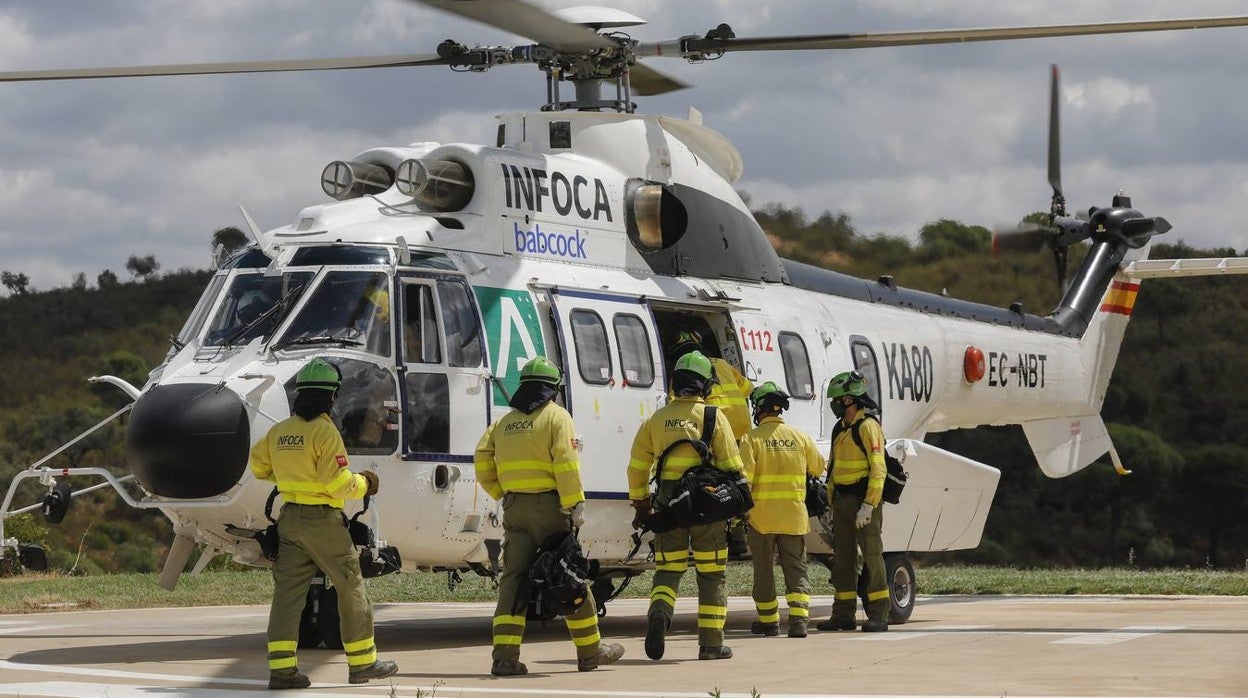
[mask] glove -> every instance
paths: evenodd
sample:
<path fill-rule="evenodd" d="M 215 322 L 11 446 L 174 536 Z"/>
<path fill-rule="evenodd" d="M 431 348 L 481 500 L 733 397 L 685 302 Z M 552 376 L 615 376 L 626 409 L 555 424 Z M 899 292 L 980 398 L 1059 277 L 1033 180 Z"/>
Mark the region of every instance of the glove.
<path fill-rule="evenodd" d="M 583 500 L 568 508 L 561 509 L 561 513 L 569 517 L 573 529 L 577 529 L 581 528 L 585 522 L 584 514 L 585 504 Z"/>
<path fill-rule="evenodd" d="M 650 498 L 646 497 L 639 500 L 633 500 L 631 503 L 635 512 L 632 524 L 633 528 L 639 530 L 644 529 L 644 524 L 650 510 Z"/>
<path fill-rule="evenodd" d="M 378 493 L 379 485 L 379 477 L 374 471 L 364 471 L 359 474 L 364 477 L 367 482 L 367 488 L 366 495 L 375 495 Z"/>
<path fill-rule="evenodd" d="M 863 528 L 869 524 L 872 518 L 874 507 L 866 502 L 863 502 L 855 517 L 855 527 L 859 529 Z"/>

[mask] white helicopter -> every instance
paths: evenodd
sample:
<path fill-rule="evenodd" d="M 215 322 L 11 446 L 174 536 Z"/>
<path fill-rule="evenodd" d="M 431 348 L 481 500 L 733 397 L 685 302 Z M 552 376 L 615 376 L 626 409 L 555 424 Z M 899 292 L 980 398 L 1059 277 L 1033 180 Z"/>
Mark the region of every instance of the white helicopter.
<path fill-rule="evenodd" d="M 1146 260 L 1149 240 L 1171 226 L 1134 210 L 1125 195 L 1081 218 L 1067 215 L 1060 185 L 1054 74 L 1049 179 L 1054 191 L 1051 225 L 999 237 L 1000 245 L 1051 249 L 1064 281 L 1067 248 L 1087 240 L 1092 247 L 1052 314 L 1044 317 L 897 287 L 888 276 L 872 282 L 779 258 L 733 186 L 744 166 L 735 147 L 692 114 L 688 120 L 635 114 L 634 96 L 660 94 L 683 86 L 638 60 L 661 57 L 703 60 L 736 51 L 839 49 L 1248 25 L 1248 17 L 1036 27 L 740 38 L 724 23 L 703 35 L 640 43 L 618 30 L 644 22 L 618 9 L 583 7 L 548 13 L 518 0 L 420 0 L 429 5 L 529 37 L 531 46 L 469 46 L 447 40 L 431 55 L 180 65 L 0 73 L 0 82 L 400 66 L 446 66 L 475 72 L 510 64 L 534 64 L 546 74 L 546 101 L 539 112 L 501 114 L 495 144 L 421 143 L 373 148 L 324 168 L 321 185 L 334 202 L 305 208 L 290 225 L 263 232 L 243 210 L 255 244 L 221 264 L 166 356 L 142 388 L 105 375 L 134 402 L 14 477 L 0 510 L 4 516 L 41 507 L 52 517 L 63 516 L 71 497 L 110 486 L 132 507 L 160 509 L 176 532 L 160 579 L 172 589 L 197 545 L 206 549 L 192 573 L 222 552 L 246 564 L 267 565 L 257 539 L 271 487 L 250 475 L 247 449 L 288 413 L 294 375 L 312 356 L 327 357 L 345 377 L 334 412 L 356 470 L 376 470 L 383 486 L 367 516 L 379 540 L 367 549 L 377 571 L 498 572 L 502 512 L 476 484 L 471 456 L 484 427 L 503 413 L 524 361 L 541 353 L 561 363 L 567 379 L 563 398 L 580 432 L 583 479 L 590 502 L 581 543 L 600 566 L 600 599 L 650 564 L 637 556 L 626 492 L 626 455 L 637 426 L 666 401 L 667 350 L 680 330 L 699 330 L 707 353 L 724 357 L 756 382 L 774 380 L 793 396 L 787 420 L 813 435 L 826 453 L 834 421 L 823 395 L 829 377 L 854 367 L 866 375 L 895 452 L 911 475 L 903 500 L 886 512 L 884 537 L 895 623 L 910 617 L 917 587 L 908 552 L 967 549 L 979 544 L 1000 471 L 923 443 L 929 431 L 1021 423 L 1042 470 L 1052 478 L 1073 474 L 1107 452 L 1124 473 L 1098 412 L 1143 277 L 1248 272 L 1248 260 Z M 48 459 L 126 412 L 128 476 L 118 477 L 104 468 L 48 468 Z M 34 477 L 49 489 L 43 502 L 15 509 L 17 484 Z M 37 568 L 43 551 L 5 535 L 0 516 L 0 543 Z M 816 526 L 810 552 L 830 554 L 825 530 Z M 104 482 L 74 492 L 68 478 L 102 478 Z"/>

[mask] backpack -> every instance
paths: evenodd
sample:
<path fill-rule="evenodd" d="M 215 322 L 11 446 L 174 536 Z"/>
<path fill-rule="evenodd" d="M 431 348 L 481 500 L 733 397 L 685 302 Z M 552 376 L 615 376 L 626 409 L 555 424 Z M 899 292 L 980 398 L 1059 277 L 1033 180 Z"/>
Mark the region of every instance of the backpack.
<path fill-rule="evenodd" d="M 739 471 L 725 471 L 713 466 L 710 445 L 716 423 L 717 411 L 716 406 L 707 406 L 704 411 L 702 432 L 698 440 L 680 439 L 669 445 L 658 457 L 658 465 L 653 481 L 657 487 L 661 480 L 662 470 L 668 454 L 681 444 L 690 444 L 700 456 L 701 463 L 686 470 L 679 479 L 668 501 L 660 503 L 656 496 L 651 501 L 659 502 L 655 513 L 648 518 L 644 527 L 657 533 L 727 520 L 747 511 L 753 507 L 748 481 Z"/>
<path fill-rule="evenodd" d="M 531 617 L 547 620 L 569 615 L 582 605 L 588 596 L 593 571 L 590 562 L 586 559 L 576 536 L 570 530 L 553 534 L 544 540 L 538 549 L 528 574 L 529 590 L 529 603 L 528 612 Z"/>
<path fill-rule="evenodd" d="M 882 500 L 889 503 L 897 504 L 908 479 L 908 473 L 904 470 L 900 461 L 885 449 L 883 453 L 886 467 L 886 475 L 883 487 Z M 864 454 L 870 454 L 863 442 L 860 432 L 861 420 L 851 431 L 851 435 L 856 445 Z M 833 431 L 832 438 L 833 443 L 843 429 L 839 422 Z M 870 414 L 864 419 L 874 419 L 879 423 L 879 419 Z"/>
<path fill-rule="evenodd" d="M 805 504 L 808 516 L 813 517 L 821 517 L 829 508 L 826 481 L 822 478 L 807 475 L 806 484 Z"/>

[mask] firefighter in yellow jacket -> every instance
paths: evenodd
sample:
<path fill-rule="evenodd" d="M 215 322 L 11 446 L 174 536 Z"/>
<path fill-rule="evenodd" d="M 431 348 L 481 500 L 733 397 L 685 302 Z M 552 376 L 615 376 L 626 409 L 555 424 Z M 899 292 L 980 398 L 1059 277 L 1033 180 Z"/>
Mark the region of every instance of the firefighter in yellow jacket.
<path fill-rule="evenodd" d="M 866 381 L 858 371 L 849 371 L 833 376 L 826 393 L 838 422 L 835 427 L 831 452 L 831 472 L 828 482 L 833 521 L 834 559 L 832 577 L 835 593 L 831 618 L 818 624 L 818 630 L 854 630 L 857 601 L 857 549 L 861 549 L 866 580 L 866 620 L 861 629 L 866 632 L 887 631 L 891 603 L 883 559 L 882 530 L 882 493 L 887 471 L 884 456 L 884 436 L 879 421 L 868 412 L 878 407 L 867 393 Z M 855 429 L 863 445 L 860 449 L 854 435 Z"/>
<path fill-rule="evenodd" d="M 656 565 L 648 614 L 645 650 L 648 657 L 657 660 L 664 655 L 666 633 L 671 623 L 679 583 L 688 565 L 691 550 L 698 583 L 698 615 L 699 659 L 711 660 L 731 658 L 732 650 L 723 644 L 727 609 L 725 585 L 727 553 L 725 527 L 721 521 L 657 534 L 654 544 Z M 628 470 L 629 497 L 638 513 L 633 525 L 639 528 L 651 507 L 649 483 L 654 474 L 658 458 L 668 446 L 682 439 L 700 440 L 706 406 L 704 398 L 709 391 L 713 373 L 711 362 L 699 351 L 684 354 L 676 363 L 670 380 L 674 399 L 656 412 L 641 425 L 633 442 Z M 726 415 L 717 410 L 715 425 L 710 444 L 714 465 L 724 470 L 740 471 L 741 462 L 731 426 Z M 667 499 L 684 471 L 702 461 L 692 445 L 682 444 L 671 451 L 664 462 L 657 497 Z"/>
<path fill-rule="evenodd" d="M 707 357 L 713 367 L 714 377 L 709 393 L 705 399 L 706 404 L 716 406 L 728 419 L 734 435 L 738 440 L 753 427 L 748 400 L 753 388 L 749 380 L 743 376 L 737 368 L 724 359 L 716 357 Z M 697 331 L 683 331 L 678 334 L 675 342 L 672 346 L 671 355 L 677 359 L 693 351 L 702 351 L 702 337 Z"/>
<path fill-rule="evenodd" d="M 706 404 L 716 406 L 728 419 L 736 439 L 740 439 L 752 426 L 748 397 L 753 389 L 752 384 L 729 361 L 716 357 L 708 357 L 713 367 L 714 377 L 710 391 L 705 400 Z M 727 525 L 729 559 L 736 560 L 746 559 L 749 553 L 747 545 L 747 526 L 739 519 L 732 519 Z M 671 355 L 678 358 L 690 352 L 702 350 L 702 335 L 696 331 L 681 331 L 672 346 Z"/>
<path fill-rule="evenodd" d="M 318 357 L 297 372 L 293 416 L 277 424 L 251 449 L 250 466 L 256 478 L 275 483 L 284 503 L 278 519 L 279 553 L 273 565 L 274 592 L 267 632 L 270 689 L 308 688 L 309 677 L 299 672 L 296 654 L 299 625 L 309 585 L 318 568 L 329 578 L 338 592 L 340 630 L 352 685 L 397 674 L 396 662 L 377 659 L 371 604 L 366 593 L 356 550 L 341 516 L 345 501 L 376 493 L 380 482 L 374 472 L 350 472 L 343 440 L 329 414 L 342 376 L 335 366 Z"/>
<path fill-rule="evenodd" d="M 504 513 L 503 570 L 493 625 L 492 674 L 499 676 L 526 675 L 527 666 L 520 661 L 520 650 L 526 623 L 527 598 L 518 598 L 540 545 L 552 534 L 580 528 L 584 521 L 585 498 L 580 477 L 579 458 L 575 445 L 576 433 L 570 414 L 553 400 L 562 381 L 559 368 L 540 355 L 523 366 L 519 386 L 510 401 L 511 411 L 487 429 L 476 448 L 474 461 L 478 483 L 494 500 L 502 500 Z M 587 589 L 587 599 L 565 620 L 576 649 L 579 671 L 590 671 L 618 660 L 625 652 L 621 644 L 600 644 L 595 601 Z"/>
<path fill-rule="evenodd" d="M 753 554 L 754 580 L 752 592 L 759 618 L 751 626 L 751 633 L 768 636 L 778 635 L 780 615 L 774 580 L 773 558 L 777 556 L 784 576 L 788 611 L 788 637 L 806 638 L 809 615 L 810 587 L 807 576 L 805 536 L 809 530 L 809 517 L 805 505 L 807 476 L 819 477 L 825 469 L 824 459 L 809 436 L 784 422 L 779 415 L 789 407 L 789 396 L 770 380 L 755 389 L 750 396 L 757 427 L 743 436 L 740 442 L 741 457 L 755 503 L 749 514 L 749 547 Z"/>

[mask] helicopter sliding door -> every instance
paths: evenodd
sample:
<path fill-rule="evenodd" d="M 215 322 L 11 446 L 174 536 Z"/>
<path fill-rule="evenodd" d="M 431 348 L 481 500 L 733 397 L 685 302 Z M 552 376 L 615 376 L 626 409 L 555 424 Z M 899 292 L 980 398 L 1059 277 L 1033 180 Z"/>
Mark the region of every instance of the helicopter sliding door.
<path fill-rule="evenodd" d="M 556 288 L 550 295 L 566 369 L 566 399 L 581 441 L 582 480 L 587 495 L 593 498 L 618 499 L 627 497 L 626 472 L 629 447 L 639 425 L 664 402 L 665 395 L 660 350 L 650 310 L 639 298 Z"/>
<path fill-rule="evenodd" d="M 483 501 L 479 499 L 472 463 L 475 447 L 488 422 L 489 374 L 486 365 L 480 321 L 470 287 L 458 276 L 404 274 L 399 277 L 400 333 L 399 356 L 403 374 L 403 459 L 414 463 L 414 487 L 418 499 L 416 528 L 442 530 L 446 549 L 421 553 L 433 557 L 441 553 L 458 561 L 479 543 Z"/>

